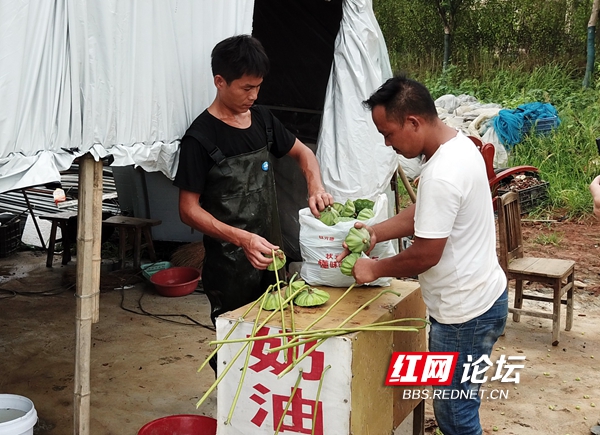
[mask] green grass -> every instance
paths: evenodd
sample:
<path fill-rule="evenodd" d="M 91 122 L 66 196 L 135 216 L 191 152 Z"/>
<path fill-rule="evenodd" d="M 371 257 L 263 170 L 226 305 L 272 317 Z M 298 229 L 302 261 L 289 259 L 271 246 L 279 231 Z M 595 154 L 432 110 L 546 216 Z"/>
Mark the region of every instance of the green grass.
<path fill-rule="evenodd" d="M 559 246 L 563 240 L 564 234 L 555 232 L 552 232 L 547 234 L 542 233 L 536 236 L 533 240 L 534 243 L 542 245 L 548 245 Z"/>
<path fill-rule="evenodd" d="M 545 136 L 531 135 L 515 147 L 509 158 L 509 166 L 530 165 L 538 167 L 542 179 L 549 182 L 549 199 L 535 210 L 532 214 L 562 216 L 575 219 L 588 217 L 592 211 L 592 201 L 588 186 L 596 175 L 600 174 L 600 157 L 594 140 L 600 136 L 600 80 L 589 89 L 582 89 L 583 73 L 569 65 L 550 64 L 531 70 L 524 65 L 503 65 L 483 62 L 467 71 L 456 66 L 450 67 L 446 72 L 437 75 L 425 73 L 411 76 L 427 85 L 434 98 L 450 93 L 455 95 L 466 94 L 474 96 L 483 103 L 494 102 L 512 110 L 521 104 L 533 102 L 549 102 L 557 109 L 562 124 L 550 134 Z M 595 75 L 600 76 L 600 70 Z"/>

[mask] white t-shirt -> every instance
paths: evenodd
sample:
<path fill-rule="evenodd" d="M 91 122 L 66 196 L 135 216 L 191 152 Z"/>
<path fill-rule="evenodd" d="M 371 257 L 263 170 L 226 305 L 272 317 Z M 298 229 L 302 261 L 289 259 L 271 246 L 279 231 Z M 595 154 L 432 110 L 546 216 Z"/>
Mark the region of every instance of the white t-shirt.
<path fill-rule="evenodd" d="M 497 260 L 495 227 L 492 201 L 483 158 L 469 138 L 459 132 L 457 136 L 439 147 L 432 157 L 423 166 L 417 193 L 415 217 L 415 235 L 425 239 L 448 238 L 441 258 L 438 264 L 418 276 L 423 296 L 431 316 L 439 322 L 446 324 L 458 324 L 466 322 L 486 312 L 506 289 L 506 277 Z"/>

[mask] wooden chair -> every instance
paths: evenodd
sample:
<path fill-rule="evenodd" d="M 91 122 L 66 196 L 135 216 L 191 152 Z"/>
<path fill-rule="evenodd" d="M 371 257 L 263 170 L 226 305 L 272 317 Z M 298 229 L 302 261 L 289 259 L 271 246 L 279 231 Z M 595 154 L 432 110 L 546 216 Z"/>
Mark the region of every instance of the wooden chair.
<path fill-rule="evenodd" d="M 556 346 L 559 341 L 561 304 L 566 304 L 567 309 L 565 330 L 569 331 L 572 327 L 573 319 L 574 261 L 558 259 L 528 257 L 524 256 L 521 226 L 521 217 L 519 197 L 518 192 L 508 192 L 497 199 L 498 222 L 499 232 L 499 251 L 500 263 L 506 274 L 508 281 L 515 279 L 515 291 L 514 308 L 509 308 L 509 312 L 513 313 L 513 321 L 519 322 L 521 314 L 537 317 L 553 319 L 552 335 L 552 345 Z M 553 289 L 553 297 L 546 297 L 524 294 L 523 287 L 524 281 L 544 283 Z M 547 302 L 553 303 L 552 313 L 523 309 L 523 299 Z M 562 299 L 566 293 L 566 300 Z"/>

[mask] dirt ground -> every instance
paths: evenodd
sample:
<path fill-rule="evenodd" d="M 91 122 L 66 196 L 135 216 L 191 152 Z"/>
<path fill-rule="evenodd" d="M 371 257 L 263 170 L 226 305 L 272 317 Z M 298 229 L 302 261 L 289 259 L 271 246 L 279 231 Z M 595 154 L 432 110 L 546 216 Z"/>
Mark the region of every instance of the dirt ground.
<path fill-rule="evenodd" d="M 104 278 L 101 299 L 100 322 L 92 327 L 92 396 L 91 434 L 135 434 L 144 423 L 163 416 L 184 413 L 216 415 L 216 401 L 212 396 L 199 410 L 193 405 L 215 378 L 207 371 L 197 374 L 196 370 L 210 350 L 205 344 L 215 333 L 198 324 L 209 324 L 207 300 L 201 293 L 170 299 L 168 304 L 138 277 L 113 275 L 112 281 Z M 525 222 L 523 227 L 527 255 L 574 259 L 576 264 L 575 322 L 571 331 L 562 330 L 558 347 L 551 346 L 551 320 L 523 316 L 519 324 L 509 318 L 505 334 L 496 345 L 493 359 L 501 356 L 526 356 L 525 367 L 520 369 L 520 384 L 484 383 L 484 390 L 505 391 L 508 396 L 483 401 L 480 413 L 485 434 L 588 434 L 600 417 L 600 223 L 594 220 L 583 222 Z M 40 418 L 35 435 L 64 435 L 73 433 L 74 314 L 75 308 L 72 285 L 73 265 L 60 266 L 60 256 L 55 257 L 55 267 L 44 268 L 45 254 L 31 252 L 23 252 L 0 261 L 0 312 L 0 393 L 20 394 L 33 399 Z M 429 434 L 436 428 L 429 402 L 425 414 Z M 550 305 L 530 301 L 547 310 Z M 538 288 L 539 293 L 547 293 L 548 289 Z"/>
<path fill-rule="evenodd" d="M 526 255 L 532 256 L 569 259 L 576 261 L 575 277 L 578 287 L 575 294 L 574 321 L 572 331 L 564 331 L 565 314 L 562 310 L 562 329 L 558 346 L 551 346 L 551 320 L 521 316 L 521 323 L 515 323 L 509 314 L 505 336 L 501 337 L 495 348 L 495 357 L 502 355 L 526 355 L 525 367 L 520 370 L 520 384 L 509 384 L 508 398 L 484 401 L 480 412 L 485 434 L 499 433 L 520 435 L 539 434 L 590 434 L 590 428 L 599 424 L 600 412 L 600 222 L 591 219 L 583 222 L 523 222 Z M 550 304 L 525 301 L 525 305 L 548 309 Z M 483 387 L 490 389 L 506 389 L 505 384 L 494 383 Z M 550 293 L 547 289 L 540 289 L 540 293 Z"/>
<path fill-rule="evenodd" d="M 103 273 L 101 278 L 100 321 L 92 326 L 91 375 L 91 406 L 90 433 L 96 435 L 135 435 L 144 424 L 161 417 L 178 414 L 196 414 L 216 416 L 216 393 L 211 395 L 200 410 L 194 405 L 215 379 L 211 369 L 197 373 L 197 369 L 212 349 L 205 343 L 214 338 L 214 332 L 202 325 L 211 326 L 206 295 L 196 292 L 187 296 L 168 299 L 158 295 L 150 284 L 130 271 L 123 273 Z M 76 301 L 74 295 L 75 264 L 62 266 L 58 255 L 52 268 L 45 268 L 45 253 L 22 252 L 0 262 L 0 393 L 18 394 L 30 398 L 34 403 L 39 419 L 33 435 L 73 435 L 75 352 L 75 323 Z"/>

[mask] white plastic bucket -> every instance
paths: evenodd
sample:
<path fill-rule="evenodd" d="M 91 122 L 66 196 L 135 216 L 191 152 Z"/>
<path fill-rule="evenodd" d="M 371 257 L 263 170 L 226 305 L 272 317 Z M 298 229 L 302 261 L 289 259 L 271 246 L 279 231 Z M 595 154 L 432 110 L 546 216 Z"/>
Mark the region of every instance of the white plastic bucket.
<path fill-rule="evenodd" d="M 0 394 L 0 435 L 33 435 L 33 428 L 37 422 L 37 414 L 33 402 L 29 399 L 23 396 L 8 394 Z"/>

